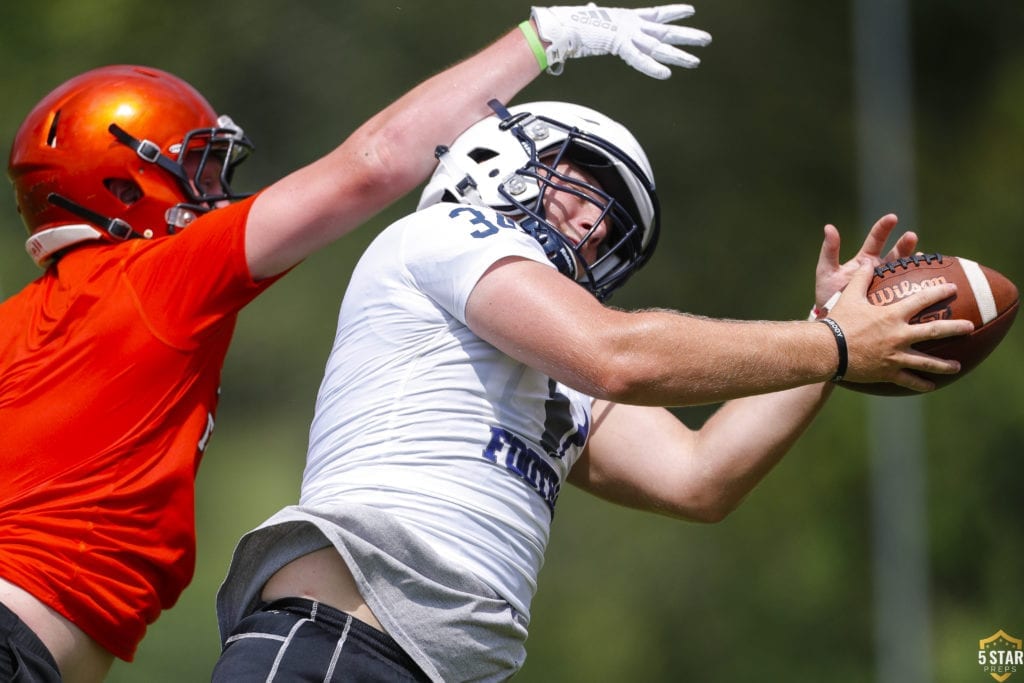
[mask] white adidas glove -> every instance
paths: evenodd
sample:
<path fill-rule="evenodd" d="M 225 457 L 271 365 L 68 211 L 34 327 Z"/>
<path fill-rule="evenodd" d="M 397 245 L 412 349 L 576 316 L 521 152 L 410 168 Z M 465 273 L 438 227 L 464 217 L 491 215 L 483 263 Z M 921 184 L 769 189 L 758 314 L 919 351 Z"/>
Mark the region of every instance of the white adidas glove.
<path fill-rule="evenodd" d="M 632 67 L 653 78 L 666 79 L 672 74 L 666 64 L 688 68 L 696 68 L 701 60 L 673 45 L 704 46 L 711 42 L 711 35 L 704 31 L 665 23 L 689 17 L 694 14 L 693 6 L 686 4 L 676 4 L 636 9 L 599 7 L 591 3 L 585 6 L 532 7 L 532 17 L 537 25 L 539 37 L 550 44 L 545 50 L 549 72 L 555 74 L 561 73 L 565 59 L 610 54 L 617 55 Z"/>

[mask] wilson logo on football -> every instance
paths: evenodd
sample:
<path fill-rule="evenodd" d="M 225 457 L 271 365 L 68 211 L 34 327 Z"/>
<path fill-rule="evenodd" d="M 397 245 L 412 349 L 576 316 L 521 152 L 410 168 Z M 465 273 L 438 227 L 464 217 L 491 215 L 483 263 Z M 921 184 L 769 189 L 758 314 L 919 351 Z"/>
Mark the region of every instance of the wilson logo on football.
<path fill-rule="evenodd" d="M 946 276 L 938 276 L 933 278 L 915 282 L 904 280 L 877 289 L 869 294 L 869 299 L 873 304 L 882 306 L 890 304 L 896 300 L 905 298 L 925 288 L 943 284 L 947 282 Z"/>

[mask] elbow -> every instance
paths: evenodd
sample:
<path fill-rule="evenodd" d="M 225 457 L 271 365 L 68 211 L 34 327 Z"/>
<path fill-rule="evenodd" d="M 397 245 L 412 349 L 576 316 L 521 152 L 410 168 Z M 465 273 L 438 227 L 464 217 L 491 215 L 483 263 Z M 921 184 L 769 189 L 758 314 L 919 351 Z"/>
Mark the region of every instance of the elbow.
<path fill-rule="evenodd" d="M 689 521 L 704 524 L 716 524 L 723 521 L 740 506 L 743 498 L 738 498 L 726 491 L 713 487 L 707 487 L 697 493 L 687 496 L 685 500 L 679 500 L 671 511 L 672 516 Z"/>
<path fill-rule="evenodd" d="M 632 357 L 627 354 L 616 354 L 612 353 L 596 360 L 588 368 L 590 376 L 586 379 L 591 388 L 588 393 L 597 398 L 617 403 L 636 405 L 659 405 L 655 391 L 657 384 L 657 376 L 649 376 L 642 371 L 642 366 Z"/>
<path fill-rule="evenodd" d="M 301 191 L 306 200 L 298 207 L 315 216 L 321 223 L 330 225 L 339 221 L 347 225 L 364 220 L 409 192 L 421 179 L 395 163 L 395 154 L 386 134 L 358 131 L 328 155 L 293 174 L 290 188 L 293 193 Z"/>
<path fill-rule="evenodd" d="M 384 195 L 384 201 L 397 199 L 405 195 L 428 177 L 435 165 L 433 158 L 429 153 L 416 153 L 427 144 L 417 140 L 412 129 L 391 123 L 376 126 L 368 125 L 354 133 L 343 145 L 347 148 L 346 175 L 359 179 L 361 188 L 366 195 Z"/>
<path fill-rule="evenodd" d="M 386 140 L 379 140 L 371 136 L 351 148 L 344 162 L 343 172 L 348 181 L 344 185 L 358 183 L 358 196 L 366 198 L 374 198 L 376 204 L 387 203 L 392 196 L 397 197 L 406 193 L 415 183 L 405 178 L 406 172 L 393 162 L 389 146 Z"/>
<path fill-rule="evenodd" d="M 609 308 L 604 308 L 574 331 L 576 339 L 565 346 L 571 350 L 568 356 L 557 359 L 554 370 L 568 371 L 569 376 L 561 381 L 596 398 L 622 404 L 654 406 L 671 405 L 665 401 L 667 386 L 673 382 L 673 373 L 666 365 L 665 355 L 659 344 L 646 341 L 653 334 L 645 316 Z"/>
<path fill-rule="evenodd" d="M 704 524 L 716 524 L 723 521 L 736 509 L 736 505 L 721 504 L 717 502 L 714 504 L 703 506 L 693 512 L 690 518 L 694 521 Z"/>

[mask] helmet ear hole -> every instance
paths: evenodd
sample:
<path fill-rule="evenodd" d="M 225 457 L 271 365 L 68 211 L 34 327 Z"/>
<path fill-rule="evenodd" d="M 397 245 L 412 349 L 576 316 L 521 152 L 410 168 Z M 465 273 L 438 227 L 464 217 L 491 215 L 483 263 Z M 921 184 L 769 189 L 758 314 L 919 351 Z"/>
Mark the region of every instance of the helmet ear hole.
<path fill-rule="evenodd" d="M 143 192 L 141 188 L 137 183 L 130 179 L 118 178 L 108 178 L 104 180 L 104 184 L 108 191 L 126 206 L 130 206 L 142 198 Z"/>
<path fill-rule="evenodd" d="M 468 152 L 467 156 L 477 163 L 482 163 L 498 156 L 499 152 L 493 149 L 479 147 Z"/>

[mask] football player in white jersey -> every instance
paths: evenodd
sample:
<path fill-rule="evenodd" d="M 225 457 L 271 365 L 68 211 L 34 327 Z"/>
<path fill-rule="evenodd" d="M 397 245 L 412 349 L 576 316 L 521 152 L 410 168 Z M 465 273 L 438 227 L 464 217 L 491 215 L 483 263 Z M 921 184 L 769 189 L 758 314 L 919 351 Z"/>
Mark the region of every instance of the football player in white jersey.
<path fill-rule="evenodd" d="M 240 309 L 302 259 L 349 232 L 428 178 L 433 168 L 430 150 L 488 114 L 488 97 L 510 98 L 545 70 L 558 72 L 568 58 L 613 54 L 651 78 L 668 78 L 671 66 L 694 67 L 700 60 L 676 46 L 702 46 L 711 39 L 706 32 L 671 23 L 694 13 L 689 4 L 622 10 L 589 6 L 534 8 L 531 17 L 470 57 L 425 80 L 370 119 L 330 152 L 229 208 L 232 173 L 252 147 L 241 128 L 217 113 L 200 93 L 176 76 L 149 67 L 114 65 L 89 70 L 56 87 L 31 110 L 13 140 L 8 170 L 28 232 L 27 251 L 46 273 L 3 304 L 0 314 L 0 448 L 6 487 L 0 488 L 0 535 L 7 539 L 0 553 L 0 680 L 91 682 L 103 680 L 116 657 L 130 661 L 150 622 L 175 601 L 192 576 L 195 551 L 192 479 L 212 429 L 220 370 Z M 104 349 L 103 361 L 79 362 L 87 349 Z"/>
<path fill-rule="evenodd" d="M 241 540 L 218 600 L 226 661 L 244 659 L 256 668 L 303 657 L 328 666 L 354 637 L 415 680 L 506 680 L 523 665 L 531 604 L 560 490 L 568 482 L 616 503 L 685 519 L 711 522 L 724 518 L 782 457 L 821 408 L 838 376 L 854 382 L 889 381 L 924 391 L 932 387 L 908 369 L 951 374 L 958 364 L 912 351 L 915 341 L 969 332 L 964 321 L 907 322 L 916 311 L 952 294 L 952 287 L 929 288 L 902 303 L 876 308 L 864 297 L 871 275 L 897 219 L 890 215 L 878 220 L 856 257 L 840 265 L 838 231 L 828 225 L 816 273 L 816 308 L 829 323 L 712 320 L 669 310 L 624 311 L 603 303 L 653 255 L 661 223 L 651 166 L 629 130 L 590 108 L 559 102 L 537 102 L 508 108 L 492 100 L 494 114 L 437 151 L 438 167 L 422 195 L 419 210 L 385 229 L 366 251 L 350 280 L 316 407 L 300 499 Z M 722 401 L 722 405 L 700 429 L 689 428 L 664 407 Z M 905 232 L 885 260 L 913 253 L 917 236 Z"/>

